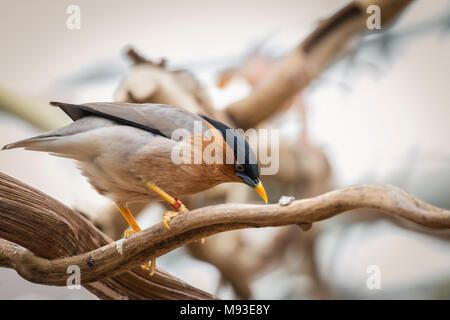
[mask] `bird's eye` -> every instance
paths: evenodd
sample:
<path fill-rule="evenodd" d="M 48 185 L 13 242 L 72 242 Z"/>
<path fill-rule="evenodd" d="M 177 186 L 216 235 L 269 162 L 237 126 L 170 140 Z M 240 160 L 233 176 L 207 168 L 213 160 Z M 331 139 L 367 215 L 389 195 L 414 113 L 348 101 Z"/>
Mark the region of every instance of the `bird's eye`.
<path fill-rule="evenodd" d="M 243 165 L 238 163 L 238 164 L 235 165 L 235 170 L 238 172 L 242 172 L 244 171 L 244 167 Z"/>

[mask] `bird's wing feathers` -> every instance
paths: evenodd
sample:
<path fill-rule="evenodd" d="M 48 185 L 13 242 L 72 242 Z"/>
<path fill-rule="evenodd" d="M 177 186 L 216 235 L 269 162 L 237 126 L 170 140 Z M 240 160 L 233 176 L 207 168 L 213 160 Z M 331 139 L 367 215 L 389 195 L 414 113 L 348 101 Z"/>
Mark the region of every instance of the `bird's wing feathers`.
<path fill-rule="evenodd" d="M 194 134 L 195 122 L 199 124 L 202 132 L 208 131 L 208 127 L 203 119 L 197 115 L 177 107 L 160 104 L 137 104 L 112 102 L 98 103 L 88 103 L 79 105 L 56 102 L 51 102 L 51 104 L 59 107 L 75 121 L 89 115 L 94 115 L 110 119 L 120 123 L 147 131 L 169 138 L 171 138 L 173 131 L 177 129 L 186 129 L 190 134 Z"/>
<path fill-rule="evenodd" d="M 132 146 L 145 144 L 151 136 L 160 136 L 178 141 L 182 137 L 197 134 L 205 134 L 209 136 L 207 123 L 199 116 L 177 107 L 158 104 L 99 103 L 89 103 L 81 105 L 51 102 L 51 104 L 59 107 L 75 121 L 64 127 L 43 134 L 6 145 L 1 149 L 9 149 L 22 147 L 31 150 L 51 152 L 55 154 L 75 158 L 88 158 L 99 152 L 97 147 L 113 139 L 117 143 L 125 141 Z M 176 137 L 171 136 L 176 129 L 185 129 Z M 145 134 L 137 129 L 143 130 L 150 134 Z M 126 126 L 116 126 L 121 123 Z"/>

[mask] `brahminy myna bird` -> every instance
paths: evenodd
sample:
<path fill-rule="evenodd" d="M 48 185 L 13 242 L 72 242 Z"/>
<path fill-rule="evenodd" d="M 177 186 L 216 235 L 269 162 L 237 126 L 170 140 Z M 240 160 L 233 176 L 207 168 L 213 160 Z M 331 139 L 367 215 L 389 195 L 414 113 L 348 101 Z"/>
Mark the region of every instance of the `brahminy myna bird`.
<path fill-rule="evenodd" d="M 49 104 L 59 107 L 73 120 L 71 124 L 44 134 L 6 145 L 2 150 L 22 147 L 29 150 L 48 152 L 52 154 L 77 160 L 82 173 L 97 192 L 112 199 L 132 229 L 125 231 L 125 238 L 133 233 L 141 230 L 127 206 L 131 202 L 165 199 L 176 210 L 163 213 L 163 223 L 165 228 L 170 231 L 169 220 L 180 213 L 188 211 L 177 197 L 201 192 L 221 183 L 230 182 L 242 182 L 255 189 L 267 204 L 267 196 L 260 181 L 258 166 L 255 155 L 244 137 L 224 124 L 203 115 L 197 115 L 177 107 L 157 104 L 101 103 L 88 103 L 79 105 L 55 102 Z M 142 267 L 154 272 L 156 264 L 154 260 Z M 210 152 L 216 161 L 208 161 L 204 156 L 208 147 Z M 173 158 L 181 155 L 181 160 Z"/>

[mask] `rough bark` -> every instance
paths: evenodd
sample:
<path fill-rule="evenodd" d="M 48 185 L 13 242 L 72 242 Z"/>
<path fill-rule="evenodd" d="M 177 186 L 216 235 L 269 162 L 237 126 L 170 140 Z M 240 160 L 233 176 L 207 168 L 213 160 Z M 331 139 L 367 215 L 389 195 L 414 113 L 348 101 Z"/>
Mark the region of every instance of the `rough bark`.
<path fill-rule="evenodd" d="M 121 239 L 113 243 L 87 220 L 55 200 L 2 174 L 0 178 L 0 237 L 4 239 L 0 243 L 0 266 L 14 268 L 21 276 L 30 281 L 43 284 L 65 286 L 68 278 L 67 269 L 69 265 L 77 265 L 81 270 L 81 283 L 86 284 L 86 288 L 102 297 L 118 298 L 105 293 L 105 286 L 130 298 L 135 298 L 145 296 L 155 298 L 211 298 L 213 297 L 187 285 L 159 270 L 152 278 L 136 268 L 142 263 L 158 257 L 187 243 L 221 232 L 245 228 L 271 227 L 295 224 L 309 227 L 312 223 L 331 218 L 340 213 L 359 208 L 372 208 L 400 217 L 430 228 L 445 229 L 450 228 L 450 211 L 435 207 L 420 200 L 400 189 L 387 185 L 360 185 L 336 190 L 310 199 L 293 201 L 289 206 L 229 204 L 200 208 L 173 218 L 170 223 L 171 231 L 166 231 L 161 223 L 155 225 L 126 239 Z"/>

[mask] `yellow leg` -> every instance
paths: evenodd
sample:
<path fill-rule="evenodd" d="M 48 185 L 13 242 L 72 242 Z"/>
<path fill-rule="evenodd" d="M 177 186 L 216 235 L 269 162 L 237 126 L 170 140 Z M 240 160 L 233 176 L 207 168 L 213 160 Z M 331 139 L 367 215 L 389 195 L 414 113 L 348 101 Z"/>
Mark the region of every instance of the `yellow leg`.
<path fill-rule="evenodd" d="M 170 219 L 176 216 L 181 213 L 190 211 L 184 206 L 184 205 L 181 201 L 171 196 L 161 189 L 155 185 L 148 183 L 147 182 L 147 187 L 154 191 L 155 192 L 167 201 L 176 211 L 168 211 L 164 213 L 163 218 L 163 223 L 166 230 L 170 230 L 170 227 L 168 223 Z"/>
<path fill-rule="evenodd" d="M 141 231 L 141 229 L 137 223 L 137 222 L 135 219 L 127 206 L 123 204 L 116 203 L 116 205 L 122 215 L 125 219 L 129 225 L 133 230 L 135 232 Z"/>
<path fill-rule="evenodd" d="M 173 197 L 166 193 L 166 192 L 155 185 L 148 183 L 147 182 L 147 187 L 154 191 L 155 192 L 163 198 L 170 204 L 173 206 L 176 204 L 177 200 Z"/>
<path fill-rule="evenodd" d="M 184 205 L 181 201 L 173 197 L 168 194 L 163 190 L 155 185 L 151 184 L 152 183 L 147 183 L 147 187 L 149 188 L 158 194 L 168 202 L 176 211 L 168 211 L 163 214 L 163 224 L 166 230 L 170 230 L 171 229 L 168 223 L 170 219 L 176 216 L 181 213 L 187 212 L 189 211 Z M 205 240 L 206 239 L 202 238 L 200 243 L 204 244 Z"/>
<path fill-rule="evenodd" d="M 132 229 L 133 230 L 127 229 L 124 233 L 124 237 L 127 238 L 132 234 L 133 234 L 142 230 L 140 228 L 128 207 L 125 205 L 120 203 L 116 203 L 116 205 L 120 212 L 123 216 Z M 141 266 L 142 268 L 146 270 L 150 270 L 150 276 L 152 276 L 153 275 L 156 268 L 156 259 L 153 259 L 152 261 L 145 264 Z"/>

